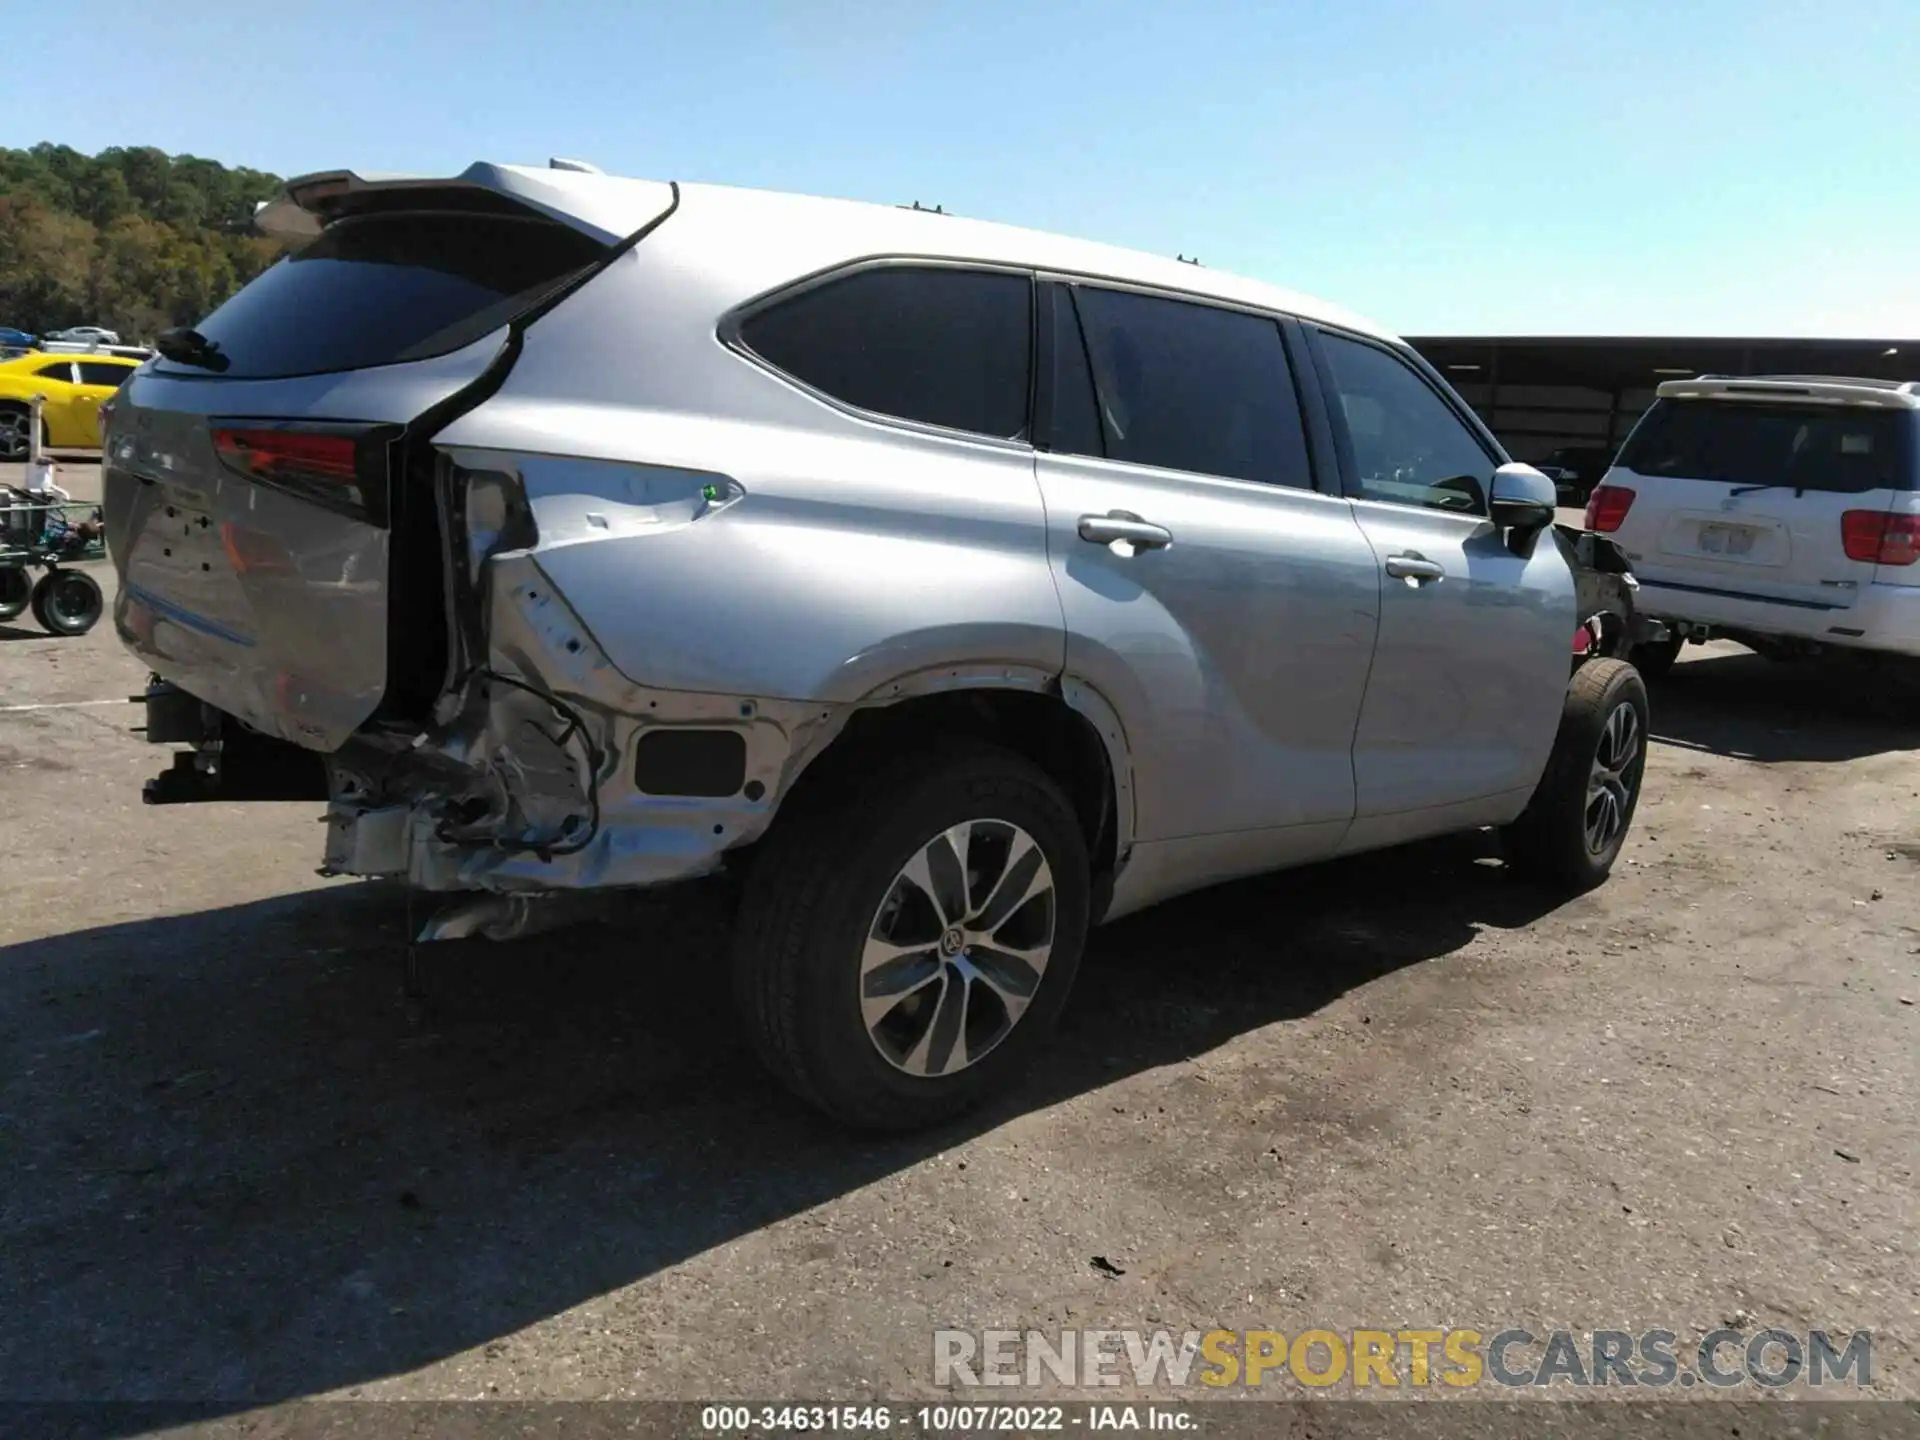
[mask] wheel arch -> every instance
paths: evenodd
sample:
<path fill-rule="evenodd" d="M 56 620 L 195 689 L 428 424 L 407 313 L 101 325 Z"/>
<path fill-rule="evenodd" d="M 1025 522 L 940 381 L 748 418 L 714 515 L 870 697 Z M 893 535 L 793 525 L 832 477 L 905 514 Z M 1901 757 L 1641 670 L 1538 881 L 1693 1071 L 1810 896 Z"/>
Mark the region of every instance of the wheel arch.
<path fill-rule="evenodd" d="M 1083 681 L 1018 666 L 997 665 L 982 667 L 941 667 L 898 677 L 876 688 L 854 706 L 843 724 L 805 763 L 790 782 L 780 807 L 805 806 L 832 788 L 836 777 L 935 738 L 972 739 L 1002 746 L 1030 760 L 1062 787 L 1080 817 L 1093 863 L 1095 915 L 1104 909 L 1114 878 L 1130 851 L 1134 836 L 1132 766 L 1126 735 L 1117 713 L 1097 689 Z"/>

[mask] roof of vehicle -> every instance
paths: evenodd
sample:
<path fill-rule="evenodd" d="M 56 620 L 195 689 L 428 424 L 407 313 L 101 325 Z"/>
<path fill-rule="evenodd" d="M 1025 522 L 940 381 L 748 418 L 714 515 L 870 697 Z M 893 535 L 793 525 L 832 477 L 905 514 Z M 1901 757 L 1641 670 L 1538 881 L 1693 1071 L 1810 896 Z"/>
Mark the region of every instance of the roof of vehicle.
<path fill-rule="evenodd" d="M 0 369 L 24 369 L 49 360 L 69 361 L 82 359 L 134 367 L 142 363 L 141 357 L 105 351 L 95 351 L 83 349 L 62 350 L 32 349 L 0 361 Z"/>
<path fill-rule="evenodd" d="M 1391 332 L 1334 304 L 1247 278 L 1158 255 L 1002 224 L 961 218 L 938 211 L 709 184 L 681 185 L 682 206 L 731 211 L 740 234 L 761 237 L 768 247 L 789 245 L 805 230 L 816 243 L 830 235 L 842 238 L 847 255 L 907 255 L 1011 265 L 1104 278 L 1286 313 L 1386 338 Z M 565 220 L 608 244 L 624 238 L 656 217 L 665 206 L 666 184 L 566 168 L 481 163 L 451 177 L 321 172 L 288 180 L 283 196 L 260 207 L 254 222 L 264 232 L 295 241 L 318 234 L 330 212 L 371 191 L 462 188 L 488 190 Z"/>
<path fill-rule="evenodd" d="M 1920 382 L 1862 378 L 1811 376 L 1705 376 L 1692 379 L 1665 381 L 1656 388 L 1662 398 L 1709 398 L 1739 400 L 1795 400 L 1885 408 L 1920 409 Z"/>
<path fill-rule="evenodd" d="M 105 361 L 110 365 L 124 365 L 129 369 L 141 362 L 131 355 L 114 355 L 105 351 L 94 353 L 80 349 L 30 349 L 18 355 L 12 355 L 0 360 L 0 371 L 28 371 L 51 361 L 75 361 L 82 359 L 89 361 Z"/>

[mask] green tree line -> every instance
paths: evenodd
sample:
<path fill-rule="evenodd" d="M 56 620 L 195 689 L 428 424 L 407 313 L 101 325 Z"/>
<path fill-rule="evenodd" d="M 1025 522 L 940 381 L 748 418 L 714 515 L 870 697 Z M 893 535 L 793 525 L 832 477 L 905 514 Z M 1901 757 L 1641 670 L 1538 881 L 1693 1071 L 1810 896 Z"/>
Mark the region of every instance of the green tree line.
<path fill-rule="evenodd" d="M 197 322 L 278 257 L 280 246 L 251 231 L 253 208 L 279 190 L 279 176 L 187 155 L 170 156 L 155 147 L 111 147 L 92 158 L 64 145 L 42 143 L 25 150 L 0 148 L 0 324 L 40 333 L 79 324 L 98 324 L 117 330 L 126 340 L 149 339 L 168 327 Z"/>

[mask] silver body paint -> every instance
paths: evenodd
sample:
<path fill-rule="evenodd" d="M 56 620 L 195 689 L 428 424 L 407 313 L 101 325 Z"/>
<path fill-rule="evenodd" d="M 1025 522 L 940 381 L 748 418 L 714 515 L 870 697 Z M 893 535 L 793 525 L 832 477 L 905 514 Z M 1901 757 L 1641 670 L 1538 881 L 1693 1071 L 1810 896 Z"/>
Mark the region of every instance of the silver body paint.
<path fill-rule="evenodd" d="M 443 696 L 430 727 L 411 740 L 367 733 L 385 681 L 386 535 L 224 473 L 207 447 L 209 414 L 407 421 L 476 380 L 501 351 L 503 332 L 442 359 L 305 380 L 223 383 L 139 373 L 123 392 L 107 479 L 109 543 L 124 584 L 115 614 L 123 640 L 163 677 L 259 729 L 332 756 L 328 866 L 347 873 L 403 875 L 420 888 L 511 893 L 658 884 L 708 873 L 770 826 L 794 780 L 862 709 L 947 690 L 1019 689 L 1053 697 L 1089 720 L 1104 745 L 1114 787 L 1115 876 L 1108 918 L 1224 878 L 1515 817 L 1545 766 L 1564 695 L 1574 614 L 1572 574 L 1551 542 L 1515 557 L 1488 520 L 1076 457 L 864 415 L 814 393 L 729 344 L 738 312 L 772 292 L 828 270 L 899 259 L 1092 277 L 1380 334 L 1377 328 L 1311 299 L 1167 260 L 951 217 L 690 185 L 670 219 L 530 327 L 497 390 L 440 429 L 432 442 L 460 474 L 504 477 L 526 497 L 538 542 L 503 550 L 481 524 L 460 559 L 476 579 L 487 672 Z M 642 794 L 634 780 L 635 745 L 654 726 L 737 729 L 753 785 L 724 800 Z M 479 166 L 467 176 L 565 218 L 602 237 L 636 229 L 658 212 L 663 187 Z M 1077 516 L 1131 510 L 1175 532 L 1173 547 L 1125 556 L 1077 537 Z M 1445 563 L 1447 581 L 1415 588 L 1383 576 L 1382 556 L 1408 547 Z M 224 525 L 285 562 L 238 571 L 218 542 Z"/>

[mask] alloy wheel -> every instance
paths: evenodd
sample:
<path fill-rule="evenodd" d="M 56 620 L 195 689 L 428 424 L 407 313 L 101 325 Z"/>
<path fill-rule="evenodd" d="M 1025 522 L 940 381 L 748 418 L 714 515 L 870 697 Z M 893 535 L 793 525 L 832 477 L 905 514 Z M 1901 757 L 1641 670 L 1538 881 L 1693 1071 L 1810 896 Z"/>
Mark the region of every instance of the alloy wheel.
<path fill-rule="evenodd" d="M 864 1025 L 873 1044 L 892 1066 L 912 1076 L 937 1077 L 955 1074 L 980 1061 L 1012 1032 L 1039 989 L 1052 951 L 1055 926 L 1055 880 L 1044 853 L 1027 831 L 1008 821 L 980 818 L 950 827 L 918 848 L 892 881 L 869 927 L 860 965 L 859 994 Z"/>
<path fill-rule="evenodd" d="M 9 460 L 24 459 L 29 454 L 32 419 L 30 412 L 22 410 L 9 410 L 0 413 L 0 457 Z"/>
<path fill-rule="evenodd" d="M 1616 842 L 1626 823 L 1634 788 L 1638 782 L 1636 764 L 1642 752 L 1641 725 L 1636 707 L 1624 701 L 1616 705 L 1603 726 L 1592 763 L 1584 817 L 1585 840 L 1589 853 L 1601 856 Z"/>

